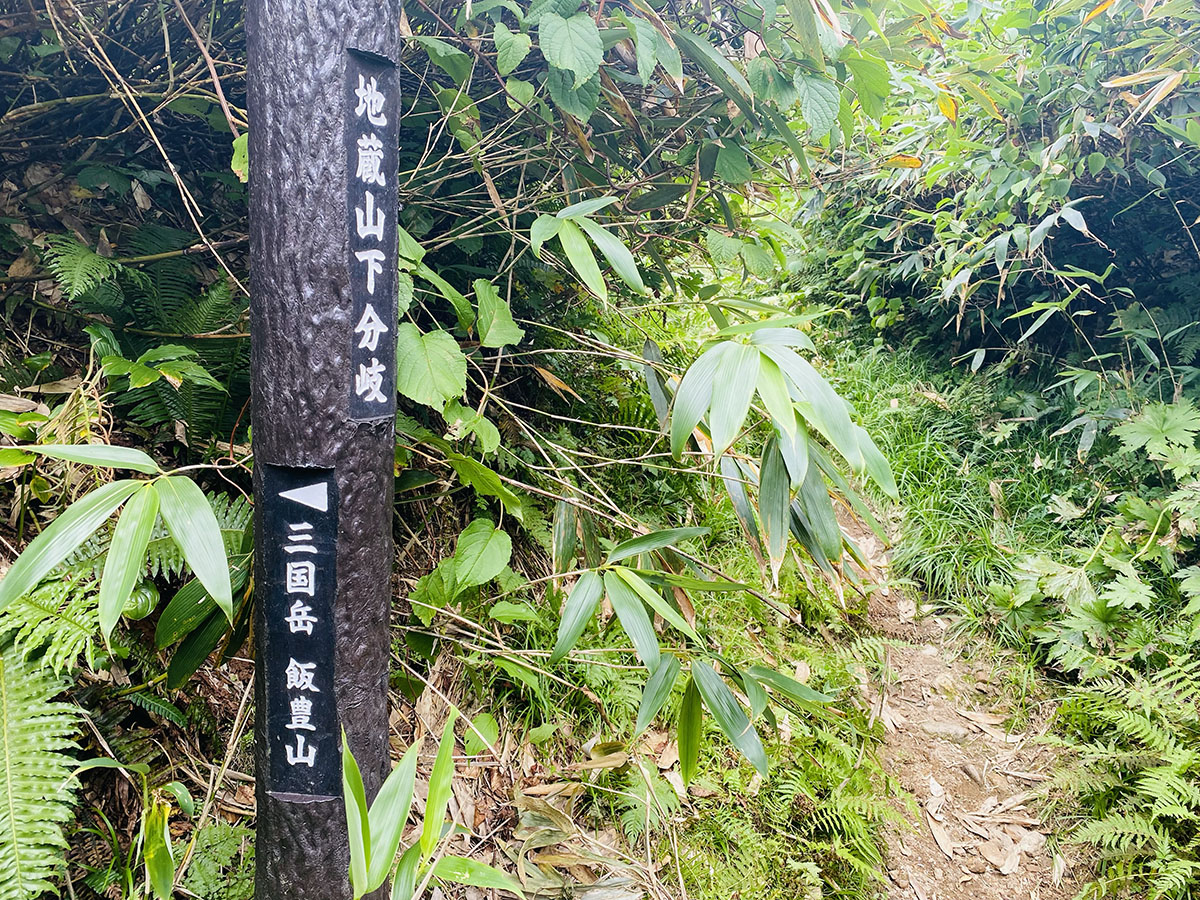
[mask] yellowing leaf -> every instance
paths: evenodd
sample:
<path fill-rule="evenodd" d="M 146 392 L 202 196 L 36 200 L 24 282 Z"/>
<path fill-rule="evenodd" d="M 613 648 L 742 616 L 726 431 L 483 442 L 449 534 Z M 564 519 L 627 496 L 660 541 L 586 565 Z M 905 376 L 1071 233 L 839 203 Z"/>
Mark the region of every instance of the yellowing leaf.
<path fill-rule="evenodd" d="M 1145 119 L 1153 109 L 1157 106 L 1179 86 L 1183 79 L 1183 72 L 1172 72 L 1160 82 L 1143 97 L 1137 118 L 1138 122 Z"/>
<path fill-rule="evenodd" d="M 887 159 L 884 163 L 886 167 L 915 169 L 919 168 L 923 165 L 922 160 L 918 157 L 906 154 L 895 154 Z"/>
<path fill-rule="evenodd" d="M 1095 6 L 1085 17 L 1082 24 L 1087 24 L 1102 14 L 1115 4 L 1115 0 L 1102 0 L 1102 2 Z"/>
<path fill-rule="evenodd" d="M 958 116 L 958 101 L 951 95 L 945 92 L 939 92 L 937 98 L 937 104 L 939 109 L 948 120 L 952 123 L 956 123 Z"/>
<path fill-rule="evenodd" d="M 1158 68 L 1144 70 L 1128 75 L 1119 77 L 1102 82 L 1102 87 L 1111 88 L 1126 87 L 1158 80 L 1172 72 L 1173 70 Z"/>

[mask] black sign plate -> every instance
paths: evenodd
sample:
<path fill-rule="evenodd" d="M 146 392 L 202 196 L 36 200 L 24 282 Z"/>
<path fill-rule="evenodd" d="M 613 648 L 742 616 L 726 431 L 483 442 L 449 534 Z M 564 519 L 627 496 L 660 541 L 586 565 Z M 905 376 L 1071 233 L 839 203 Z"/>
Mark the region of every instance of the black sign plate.
<path fill-rule="evenodd" d="M 258 660 L 259 676 L 266 678 L 268 752 L 270 775 L 269 791 L 322 796 L 341 795 L 340 742 L 334 690 L 334 604 L 336 593 L 337 488 L 332 469 L 286 468 L 262 463 L 265 546 L 259 547 L 265 581 L 257 594 L 265 605 L 265 657 Z"/>
<path fill-rule="evenodd" d="M 396 408 L 397 250 L 397 197 L 399 89 L 395 66 L 378 57 L 349 50 L 345 88 L 349 250 L 348 266 L 351 298 L 350 395 L 350 418 L 361 421 L 394 416 Z"/>

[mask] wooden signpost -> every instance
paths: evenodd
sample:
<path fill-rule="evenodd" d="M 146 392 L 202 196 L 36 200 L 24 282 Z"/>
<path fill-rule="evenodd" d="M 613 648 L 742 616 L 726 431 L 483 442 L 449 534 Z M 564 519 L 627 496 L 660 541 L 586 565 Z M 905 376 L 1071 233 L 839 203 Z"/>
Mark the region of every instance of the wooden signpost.
<path fill-rule="evenodd" d="M 257 900 L 348 900 L 346 820 L 341 793 L 341 729 L 358 760 L 369 795 L 373 797 L 388 769 L 387 687 L 391 585 L 395 393 L 397 156 L 399 12 L 397 0 L 249 0 L 247 7 L 251 267 L 252 409 L 255 481 Z"/>

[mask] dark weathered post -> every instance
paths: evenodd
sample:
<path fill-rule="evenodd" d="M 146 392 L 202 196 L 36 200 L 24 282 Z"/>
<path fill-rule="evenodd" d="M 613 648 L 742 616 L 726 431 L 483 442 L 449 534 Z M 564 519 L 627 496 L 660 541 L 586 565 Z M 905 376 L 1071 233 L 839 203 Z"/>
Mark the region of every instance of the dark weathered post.
<path fill-rule="evenodd" d="M 396 145 L 399 87 L 395 66 L 399 39 L 397 0 L 247 0 L 250 180 L 252 380 L 256 510 L 256 649 L 257 897 L 261 900 L 342 900 L 349 897 L 347 840 L 341 795 L 340 728 L 345 729 L 371 796 L 388 770 L 387 707 L 388 618 L 393 551 L 391 532 L 394 454 L 396 289 Z"/>

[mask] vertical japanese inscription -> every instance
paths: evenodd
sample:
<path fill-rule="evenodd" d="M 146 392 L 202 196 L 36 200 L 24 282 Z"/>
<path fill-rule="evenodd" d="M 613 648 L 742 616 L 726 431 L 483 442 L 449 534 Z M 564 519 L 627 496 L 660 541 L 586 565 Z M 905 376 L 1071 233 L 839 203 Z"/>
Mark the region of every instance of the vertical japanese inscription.
<path fill-rule="evenodd" d="M 259 660 L 266 670 L 267 721 L 270 791 L 306 795 L 337 796 L 340 791 L 340 746 L 334 686 L 334 601 L 336 591 L 337 488 L 332 469 L 287 468 L 262 463 L 266 498 L 264 532 L 267 539 L 264 548 L 266 652 Z"/>
<path fill-rule="evenodd" d="M 393 416 L 396 408 L 395 336 L 397 320 L 396 289 L 397 213 L 398 209 L 396 175 L 398 167 L 397 123 L 399 112 L 399 89 L 394 65 L 377 57 L 349 50 L 346 74 L 348 210 L 350 291 L 352 310 L 350 413 L 353 420 L 368 420 Z"/>

